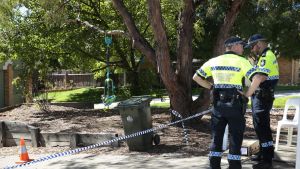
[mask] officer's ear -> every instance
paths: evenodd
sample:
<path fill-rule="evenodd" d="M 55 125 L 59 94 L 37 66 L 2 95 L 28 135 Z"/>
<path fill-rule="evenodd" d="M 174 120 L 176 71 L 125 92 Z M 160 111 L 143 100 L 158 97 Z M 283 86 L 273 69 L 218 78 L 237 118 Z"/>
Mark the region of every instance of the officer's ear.
<path fill-rule="evenodd" d="M 264 41 L 258 41 L 256 45 L 257 45 L 258 50 L 262 52 L 262 50 L 263 50 L 267 47 L 267 43 Z"/>

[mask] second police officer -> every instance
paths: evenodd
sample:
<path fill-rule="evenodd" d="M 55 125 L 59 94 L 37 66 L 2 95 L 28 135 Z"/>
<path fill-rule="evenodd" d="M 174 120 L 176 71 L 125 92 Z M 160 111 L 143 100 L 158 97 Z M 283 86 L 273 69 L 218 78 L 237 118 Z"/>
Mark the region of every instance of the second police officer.
<path fill-rule="evenodd" d="M 276 57 L 273 52 L 269 49 L 265 39 L 262 35 L 258 34 L 254 34 L 249 38 L 247 47 L 251 47 L 251 51 L 254 55 L 254 65 L 262 72 L 267 76 L 267 80 L 260 84 L 259 88 L 255 92 L 251 97 L 252 101 L 252 112 L 254 128 L 260 143 L 260 150 L 259 154 L 251 159 L 255 161 L 261 161 L 252 167 L 255 169 L 265 169 L 272 168 L 272 159 L 274 155 L 274 151 L 272 134 L 270 126 L 270 110 L 272 109 L 274 98 L 274 89 L 277 84 L 279 78 L 279 74 L 278 65 Z"/>
<path fill-rule="evenodd" d="M 213 89 L 213 108 L 211 118 L 212 140 L 209 157 L 211 169 L 221 169 L 220 165 L 222 154 L 222 147 L 223 137 L 226 125 L 228 124 L 230 136 L 230 144 L 228 157 L 229 167 L 231 169 L 241 169 L 241 153 L 240 151 L 242 143 L 245 126 L 245 120 L 244 116 L 245 112 L 245 105 L 248 102 L 247 97 L 251 96 L 261 82 L 265 80 L 266 76 L 260 74 L 250 63 L 250 62 L 241 56 L 244 50 L 243 48 L 245 43 L 238 37 L 231 37 L 225 41 L 226 52 L 222 55 L 211 59 L 203 64 L 201 68 L 197 70 L 193 78 L 198 84 L 208 89 Z M 242 82 L 243 76 L 253 81 L 244 97 L 242 93 Z M 206 79 L 211 76 L 213 80 L 213 85 Z"/>

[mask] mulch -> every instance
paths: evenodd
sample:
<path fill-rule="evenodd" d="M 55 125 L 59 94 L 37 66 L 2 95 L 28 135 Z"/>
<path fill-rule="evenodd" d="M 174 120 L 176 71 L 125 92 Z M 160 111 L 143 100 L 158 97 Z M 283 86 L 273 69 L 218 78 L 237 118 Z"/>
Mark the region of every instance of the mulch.
<path fill-rule="evenodd" d="M 94 133 L 107 132 L 116 133 L 119 135 L 124 135 L 122 120 L 117 110 L 107 110 L 81 109 L 77 109 L 68 107 L 56 106 L 52 105 L 47 112 L 41 111 L 37 105 L 22 105 L 11 110 L 5 111 L 0 113 L 0 121 L 14 121 L 23 122 L 38 127 L 43 131 L 52 132 L 69 132 Z M 211 141 L 210 131 L 210 116 L 209 114 L 202 117 L 201 121 L 193 127 L 188 127 L 188 136 L 189 144 L 185 142 L 182 128 L 178 126 L 173 126 L 156 132 L 160 137 L 161 142 L 152 149 L 147 152 L 130 152 L 125 142 L 121 142 L 120 147 L 103 147 L 89 150 L 89 153 L 100 154 L 106 153 L 115 154 L 142 153 L 156 154 L 167 153 L 178 153 L 187 156 L 196 156 L 207 155 L 209 150 L 209 145 Z M 153 127 L 169 123 L 171 119 L 169 111 L 166 109 L 151 109 Z M 35 148 L 31 147 L 28 153 L 52 153 L 64 151 L 70 149 L 67 147 L 41 147 Z M 256 138 L 252 123 L 251 113 L 246 113 L 246 130 L 244 134 L 244 138 Z M 277 123 L 282 117 L 283 111 L 276 111 L 271 113 L 271 127 L 274 134 L 276 131 Z M 0 155 L 14 155 L 18 152 L 16 147 L 2 147 L 0 153 Z"/>

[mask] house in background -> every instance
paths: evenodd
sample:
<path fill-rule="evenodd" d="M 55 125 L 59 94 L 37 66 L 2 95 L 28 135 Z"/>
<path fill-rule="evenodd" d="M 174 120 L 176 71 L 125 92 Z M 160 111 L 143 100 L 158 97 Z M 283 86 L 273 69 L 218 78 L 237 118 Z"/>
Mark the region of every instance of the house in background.
<path fill-rule="evenodd" d="M 278 60 L 279 70 L 280 75 L 279 84 L 286 85 L 300 85 L 300 59 L 290 59 L 282 57 L 279 57 Z"/>
<path fill-rule="evenodd" d="M 16 75 L 14 73 L 14 69 L 13 62 L 10 60 L 9 60 L 4 63 L 0 63 L 0 108 L 17 105 L 23 102 L 23 99 L 21 93 L 16 90 L 16 88 L 12 85 L 13 79 Z"/>

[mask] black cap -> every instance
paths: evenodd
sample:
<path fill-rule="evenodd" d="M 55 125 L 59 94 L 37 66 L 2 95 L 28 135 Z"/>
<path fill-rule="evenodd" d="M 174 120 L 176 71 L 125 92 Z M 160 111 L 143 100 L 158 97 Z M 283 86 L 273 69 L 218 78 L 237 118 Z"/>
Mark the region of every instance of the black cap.
<path fill-rule="evenodd" d="M 231 37 L 226 40 L 225 41 L 224 43 L 225 47 L 229 47 L 237 44 L 242 44 L 244 47 L 246 44 L 241 38 L 232 36 L 233 37 Z"/>
<path fill-rule="evenodd" d="M 260 34 L 255 34 L 251 36 L 248 40 L 248 42 L 246 46 L 245 47 L 245 48 L 249 48 L 250 47 L 254 44 L 259 41 L 262 41 L 267 40 Z"/>

